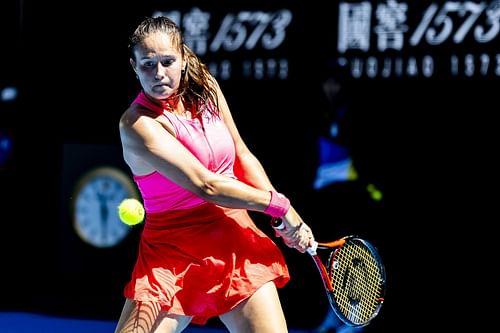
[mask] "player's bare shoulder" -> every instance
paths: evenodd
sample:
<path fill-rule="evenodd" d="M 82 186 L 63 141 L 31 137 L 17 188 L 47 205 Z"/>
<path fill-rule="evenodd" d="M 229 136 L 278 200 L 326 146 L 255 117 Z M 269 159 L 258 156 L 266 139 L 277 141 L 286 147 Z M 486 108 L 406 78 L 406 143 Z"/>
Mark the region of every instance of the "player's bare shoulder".
<path fill-rule="evenodd" d="M 130 128 L 134 126 L 137 122 L 144 118 L 153 119 L 157 118 L 157 114 L 151 110 L 146 108 L 139 104 L 134 103 L 123 113 L 120 119 L 120 127 L 126 127 Z"/>
<path fill-rule="evenodd" d="M 121 115 L 119 122 L 119 128 L 120 134 L 122 138 L 131 135 L 136 136 L 140 132 L 142 132 L 144 128 L 149 128 L 153 124 L 157 122 L 158 114 L 151 110 L 144 107 L 144 106 L 137 104 L 133 104 Z"/>
<path fill-rule="evenodd" d="M 134 174 L 146 174 L 152 172 L 153 169 L 146 163 L 143 155 L 146 151 L 142 144 L 147 136 L 152 127 L 156 127 L 156 118 L 159 116 L 152 111 L 138 104 L 133 104 L 121 115 L 119 122 L 119 130 L 121 142 L 123 149 L 123 156 L 125 161 L 131 169 Z"/>

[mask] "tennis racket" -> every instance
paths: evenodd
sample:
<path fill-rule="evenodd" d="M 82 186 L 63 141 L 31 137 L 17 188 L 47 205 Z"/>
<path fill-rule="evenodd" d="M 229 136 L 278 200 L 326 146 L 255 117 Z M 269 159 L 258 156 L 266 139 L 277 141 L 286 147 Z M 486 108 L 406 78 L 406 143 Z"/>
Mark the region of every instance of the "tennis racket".
<path fill-rule="evenodd" d="M 329 302 L 335 314 L 347 325 L 354 327 L 362 327 L 367 325 L 377 316 L 384 301 L 386 282 L 385 268 L 377 249 L 370 242 L 355 236 L 347 236 L 329 243 L 316 242 L 306 250 L 313 259 L 321 277 Z M 282 221 L 274 219 L 270 223 L 278 230 L 284 227 Z"/>

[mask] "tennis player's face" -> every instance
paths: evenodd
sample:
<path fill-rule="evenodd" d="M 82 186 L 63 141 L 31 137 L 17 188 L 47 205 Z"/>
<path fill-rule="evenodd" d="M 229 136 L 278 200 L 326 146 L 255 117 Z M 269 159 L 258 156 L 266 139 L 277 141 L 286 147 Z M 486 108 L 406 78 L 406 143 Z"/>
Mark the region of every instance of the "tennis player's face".
<path fill-rule="evenodd" d="M 165 99 L 175 93 L 179 86 L 181 75 L 181 71 L 186 66 L 179 49 L 175 48 L 169 35 L 165 33 L 158 32 L 152 34 L 144 39 L 143 43 L 138 45 L 134 52 L 135 60 L 131 59 L 130 61 L 139 79 L 141 85 L 146 94 L 157 99 Z"/>

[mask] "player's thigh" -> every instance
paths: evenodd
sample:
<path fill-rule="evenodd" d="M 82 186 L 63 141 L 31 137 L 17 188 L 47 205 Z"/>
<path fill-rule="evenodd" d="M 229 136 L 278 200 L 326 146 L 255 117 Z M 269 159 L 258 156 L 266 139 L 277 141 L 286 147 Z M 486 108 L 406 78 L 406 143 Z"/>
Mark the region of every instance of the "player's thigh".
<path fill-rule="evenodd" d="M 287 326 L 276 287 L 273 282 L 268 282 L 260 288 L 248 299 L 226 314 L 219 316 L 221 320 L 231 333 L 249 333 L 253 332 L 266 333 L 287 333 Z"/>
<path fill-rule="evenodd" d="M 191 322 L 191 317 L 174 315 L 171 315 L 161 310 L 159 304 L 152 302 L 137 302 L 130 300 L 126 300 L 125 304 L 120 317 L 115 333 L 177 333 L 182 331 Z"/>

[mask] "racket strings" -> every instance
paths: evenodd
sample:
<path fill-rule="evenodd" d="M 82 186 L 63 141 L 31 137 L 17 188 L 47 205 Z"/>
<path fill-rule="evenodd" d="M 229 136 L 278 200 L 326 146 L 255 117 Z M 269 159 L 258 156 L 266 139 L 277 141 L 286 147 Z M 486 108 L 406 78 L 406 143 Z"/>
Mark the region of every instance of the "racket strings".
<path fill-rule="evenodd" d="M 353 239 L 349 241 L 340 248 L 331 254 L 329 261 L 329 276 L 334 287 L 331 296 L 335 298 L 336 310 L 350 322 L 356 324 L 361 324 L 369 322 L 377 313 L 383 300 L 383 287 L 385 279 L 383 270 L 376 255 L 361 241 Z"/>

